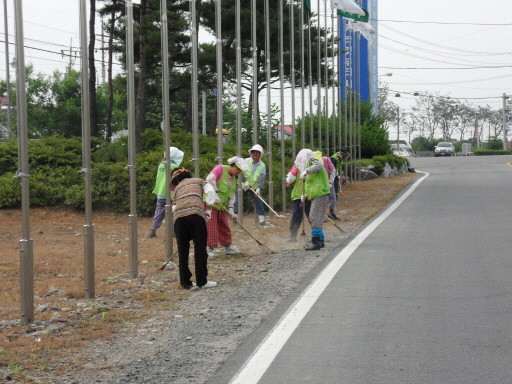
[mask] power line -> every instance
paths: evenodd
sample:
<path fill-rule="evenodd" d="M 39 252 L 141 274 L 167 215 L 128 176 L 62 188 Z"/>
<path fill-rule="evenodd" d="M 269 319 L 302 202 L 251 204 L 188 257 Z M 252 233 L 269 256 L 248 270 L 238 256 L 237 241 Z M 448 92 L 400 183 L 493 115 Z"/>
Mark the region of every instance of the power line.
<path fill-rule="evenodd" d="M 468 53 L 476 55 L 510 55 L 512 52 L 487 52 L 475 51 L 467 50 L 459 48 L 446 46 L 413 36 L 411 35 L 388 26 L 382 25 L 386 28 L 392 31 L 401 35 L 409 38 L 415 41 L 417 41 L 443 49 L 450 51 L 455 51 L 464 53 Z"/>
<path fill-rule="evenodd" d="M 459 65 L 465 65 L 468 67 L 474 67 L 474 65 L 468 64 L 458 63 L 441 60 L 438 60 L 434 58 L 430 57 L 426 57 L 407 52 L 394 48 L 381 44 L 380 46 L 393 52 L 399 53 L 404 55 L 407 56 L 424 60 L 434 62 L 446 64 Z M 483 63 L 478 63 L 481 64 L 485 64 Z"/>
<path fill-rule="evenodd" d="M 379 38 L 382 38 L 400 44 L 418 51 L 427 53 L 432 54 L 454 60 L 460 60 L 461 62 L 465 62 L 475 64 L 489 64 L 476 61 L 468 60 L 459 58 L 456 56 L 475 56 L 473 55 L 451 54 L 444 52 L 440 51 L 436 51 L 424 48 L 422 48 L 409 44 L 387 37 L 383 35 L 379 35 Z M 495 63 L 498 65 L 505 64 L 503 63 Z M 477 56 L 482 56 L 481 54 Z"/>
<path fill-rule="evenodd" d="M 389 69 L 414 70 L 462 70 L 485 69 L 508 68 L 512 68 L 512 65 L 503 65 L 501 66 L 484 66 L 462 67 L 390 67 L 386 66 L 380 67 L 379 68 L 385 69 Z"/>
<path fill-rule="evenodd" d="M 485 23 L 463 22 L 450 22 L 428 21 L 422 21 L 402 20 L 380 19 L 370 18 L 369 20 L 381 22 L 387 22 L 404 23 L 423 24 L 427 24 L 450 25 L 466 25 L 487 26 L 512 26 L 512 23 Z"/>

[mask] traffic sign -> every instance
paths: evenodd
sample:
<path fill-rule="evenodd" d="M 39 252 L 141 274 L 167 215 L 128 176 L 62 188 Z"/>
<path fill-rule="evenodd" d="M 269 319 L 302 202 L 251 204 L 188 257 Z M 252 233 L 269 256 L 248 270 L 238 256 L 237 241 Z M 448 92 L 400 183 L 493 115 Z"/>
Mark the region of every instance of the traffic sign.
<path fill-rule="evenodd" d="M 512 121 L 512 117 L 510 114 L 508 117 L 508 121 Z"/>

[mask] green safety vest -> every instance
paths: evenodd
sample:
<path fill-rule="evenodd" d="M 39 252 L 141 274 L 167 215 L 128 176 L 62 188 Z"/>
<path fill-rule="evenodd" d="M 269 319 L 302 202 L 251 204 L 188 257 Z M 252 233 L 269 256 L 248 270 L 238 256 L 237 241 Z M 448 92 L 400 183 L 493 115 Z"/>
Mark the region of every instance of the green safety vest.
<path fill-rule="evenodd" d="M 154 189 L 152 193 L 157 194 L 155 195 L 166 197 L 166 195 L 168 187 L 166 181 L 166 170 L 165 163 L 163 162 L 161 163 L 160 163 L 157 171 L 157 175 Z M 178 167 L 177 165 L 171 163 L 170 166 L 170 171 L 172 174 L 172 171 Z"/>
<path fill-rule="evenodd" d="M 221 179 L 217 184 L 217 193 L 221 201 L 222 205 L 226 208 L 230 198 L 234 195 L 237 182 L 237 178 L 235 175 L 232 179 L 230 183 L 228 171 L 229 166 L 223 164 L 223 171 Z M 212 206 L 218 210 L 223 210 L 223 207 L 219 204 Z"/>
<path fill-rule="evenodd" d="M 305 194 L 308 200 L 312 200 L 317 197 L 325 195 L 330 193 L 329 178 L 326 169 L 322 167 L 321 171 L 316 173 L 308 174 L 308 176 L 305 180 Z"/>
<path fill-rule="evenodd" d="M 248 165 L 248 169 L 244 174 L 246 179 L 254 189 L 258 187 L 256 184 L 261 173 L 263 168 L 263 163 L 260 161 L 256 168 L 256 169 L 253 175 L 252 173 L 253 165 L 252 158 L 247 158 L 246 161 Z"/>
<path fill-rule="evenodd" d="M 291 194 L 291 198 L 293 202 L 293 200 L 301 199 L 301 197 L 303 194 L 303 186 L 304 180 L 300 179 L 299 174 L 298 174 L 295 181 L 294 182 Z"/>

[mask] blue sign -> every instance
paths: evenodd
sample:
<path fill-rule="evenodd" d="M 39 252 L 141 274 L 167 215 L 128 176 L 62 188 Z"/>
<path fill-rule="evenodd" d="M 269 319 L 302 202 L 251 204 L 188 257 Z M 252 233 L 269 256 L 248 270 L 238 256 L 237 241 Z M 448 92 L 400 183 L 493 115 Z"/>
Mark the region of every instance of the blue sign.
<path fill-rule="evenodd" d="M 509 115 L 508 118 L 509 121 L 512 121 L 512 116 Z"/>

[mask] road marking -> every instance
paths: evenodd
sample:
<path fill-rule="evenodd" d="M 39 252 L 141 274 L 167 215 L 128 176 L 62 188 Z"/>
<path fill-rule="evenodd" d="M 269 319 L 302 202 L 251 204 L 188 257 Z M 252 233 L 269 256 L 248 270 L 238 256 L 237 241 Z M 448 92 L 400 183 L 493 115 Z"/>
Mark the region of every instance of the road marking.
<path fill-rule="evenodd" d="M 263 340 L 244 364 L 238 373 L 230 380 L 230 384 L 257 384 L 284 345 L 334 277 L 357 248 L 384 220 L 400 206 L 403 202 L 419 185 L 422 181 L 428 177 L 430 173 L 416 171 L 425 175 L 414 183 L 407 191 L 371 223 L 348 244 L 334 258 L 319 274 L 302 293 Z"/>

